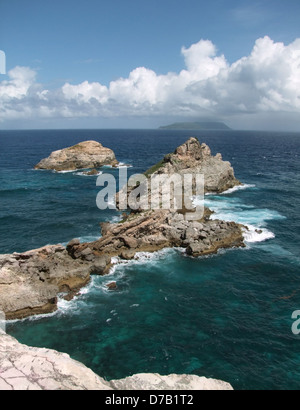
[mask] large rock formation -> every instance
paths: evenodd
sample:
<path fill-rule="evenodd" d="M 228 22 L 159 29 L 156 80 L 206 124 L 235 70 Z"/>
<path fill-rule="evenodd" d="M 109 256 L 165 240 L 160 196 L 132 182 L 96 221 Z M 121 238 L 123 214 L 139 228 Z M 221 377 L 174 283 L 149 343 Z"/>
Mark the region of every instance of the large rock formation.
<path fill-rule="evenodd" d="M 8 255 L 0 255 L 0 310 L 4 312 L 7 319 L 23 318 L 37 314 L 50 313 L 57 309 L 57 297 L 60 292 L 64 292 L 69 297 L 70 297 L 89 282 L 91 273 L 96 270 L 100 273 L 100 266 L 104 267 L 102 273 L 104 273 L 107 259 L 104 255 L 103 258 L 93 258 L 93 262 L 89 261 L 88 255 L 75 259 L 70 256 L 65 247 L 58 245 L 53 246 L 48 246 L 20 254 L 16 253 Z"/>
<path fill-rule="evenodd" d="M 66 248 L 60 245 L 50 246 L 20 254 L 0 255 L 0 308 L 6 315 L 7 319 L 23 318 L 31 315 L 54 312 L 57 308 L 57 298 L 60 293 L 65 293 L 67 298 L 71 298 L 78 290 L 89 282 L 91 274 L 103 275 L 109 272 L 112 257 L 117 256 L 123 259 L 133 259 L 137 252 L 152 252 L 169 247 L 184 247 L 188 255 L 196 257 L 216 253 L 220 248 L 244 247 L 242 227 L 234 222 L 226 222 L 218 220 L 210 220 L 207 215 L 200 221 L 186 221 L 182 214 L 166 210 L 158 210 L 129 215 L 125 222 L 113 224 L 107 223 L 102 225 L 103 236 L 95 242 L 81 244 L 78 240 L 72 240 Z"/>
<path fill-rule="evenodd" d="M 128 259 L 133 258 L 136 252 L 153 252 L 164 248 L 177 247 L 181 247 L 186 248 L 186 252 L 192 256 L 203 256 L 209 254 L 216 253 L 220 248 L 239 247 L 244 246 L 242 227 L 234 222 L 226 222 L 218 220 L 211 220 L 206 217 L 199 221 L 186 221 L 183 214 L 166 210 L 158 210 L 156 211 L 148 211 L 137 214 L 131 215 L 123 223 L 109 224 L 108 223 L 102 224 L 102 230 L 103 236 L 97 241 L 92 243 L 75 246 L 76 252 L 81 253 L 89 249 L 96 255 L 120 256 L 121 258 Z"/>
<path fill-rule="evenodd" d="M 219 152 L 216 156 L 212 156 L 210 148 L 205 144 L 200 144 L 197 138 L 192 137 L 176 149 L 174 153 L 166 155 L 162 161 L 155 165 L 146 172 L 146 176 L 152 176 L 156 174 L 164 174 L 171 175 L 175 173 L 182 175 L 187 174 L 204 174 L 204 184 L 205 193 L 209 192 L 220 193 L 241 184 L 234 176 L 234 171 L 231 165 L 228 161 L 223 161 L 221 154 Z"/>
<path fill-rule="evenodd" d="M 114 153 L 111 149 L 103 147 L 101 143 L 94 141 L 85 141 L 71 147 L 52 152 L 50 156 L 40 161 L 35 167 L 35 169 L 43 169 L 59 171 L 63 171 L 81 169 L 98 168 L 104 165 L 109 165 L 114 166 L 118 164 Z"/>
<path fill-rule="evenodd" d="M 233 390 L 230 384 L 219 380 L 205 378 L 192 375 L 179 375 L 161 376 L 157 374 L 145 374 L 135 375 L 126 379 L 107 381 L 97 375 L 91 370 L 77 361 L 71 359 L 69 355 L 55 351 L 50 349 L 29 347 L 20 343 L 12 337 L 0 331 L 0 390 Z"/>
<path fill-rule="evenodd" d="M 186 217 L 186 210 L 157 209 L 142 211 L 138 210 L 125 215 L 122 222 L 116 224 L 102 223 L 102 237 L 94 242 L 80 244 L 79 240 L 72 240 L 66 248 L 60 245 L 50 246 L 20 254 L 0 255 L 0 310 L 4 312 L 7 319 L 21 318 L 37 314 L 53 312 L 57 307 L 57 297 L 62 291 L 70 299 L 78 290 L 89 282 L 91 274 L 107 274 L 110 268 L 111 257 L 117 256 L 123 259 L 133 259 L 137 252 L 153 252 L 168 247 L 184 247 L 188 255 L 196 257 L 216 253 L 220 248 L 239 247 L 244 246 L 242 226 L 235 223 L 209 219 L 211 212 L 207 210 L 193 221 Z M 162 173 L 166 175 L 193 173 L 205 173 L 206 190 L 220 192 L 239 184 L 229 163 L 222 161 L 220 154 L 212 158 L 210 150 L 205 144 L 200 145 L 198 139 L 192 138 L 178 148 L 175 152 L 166 156 L 164 160 L 145 173 L 149 177 Z M 59 158 L 60 154 L 53 156 Z M 73 165 L 78 167 L 79 163 Z"/>

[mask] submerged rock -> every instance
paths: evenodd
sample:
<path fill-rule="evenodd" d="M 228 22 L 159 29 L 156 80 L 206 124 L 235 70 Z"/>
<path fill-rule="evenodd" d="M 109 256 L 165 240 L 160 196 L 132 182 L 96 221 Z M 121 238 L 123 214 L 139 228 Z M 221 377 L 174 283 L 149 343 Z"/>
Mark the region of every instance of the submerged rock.
<path fill-rule="evenodd" d="M 101 143 L 94 141 L 85 141 L 71 147 L 52 152 L 50 156 L 40 161 L 35 167 L 35 169 L 42 169 L 59 171 L 63 171 L 92 168 L 91 174 L 95 171 L 93 170 L 104 165 L 109 165 L 114 166 L 118 165 L 118 161 L 116 160 L 114 152 L 111 149 L 103 147 Z"/>

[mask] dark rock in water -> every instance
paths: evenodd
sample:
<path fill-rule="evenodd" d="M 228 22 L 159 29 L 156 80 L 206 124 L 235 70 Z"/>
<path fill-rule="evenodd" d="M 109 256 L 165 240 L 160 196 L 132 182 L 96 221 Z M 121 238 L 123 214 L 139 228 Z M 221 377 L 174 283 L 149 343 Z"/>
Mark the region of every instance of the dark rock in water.
<path fill-rule="evenodd" d="M 117 284 L 116 282 L 112 282 L 106 285 L 109 290 L 116 290 L 117 288 Z"/>
<path fill-rule="evenodd" d="M 89 176 L 98 175 L 99 171 L 98 170 L 94 168 L 94 169 L 91 170 L 84 173 L 84 174 Z"/>

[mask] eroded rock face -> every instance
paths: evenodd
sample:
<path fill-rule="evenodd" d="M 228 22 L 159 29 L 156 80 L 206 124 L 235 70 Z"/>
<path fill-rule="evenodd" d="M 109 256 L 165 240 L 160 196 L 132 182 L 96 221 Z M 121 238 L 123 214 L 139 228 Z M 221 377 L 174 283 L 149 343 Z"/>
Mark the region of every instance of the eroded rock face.
<path fill-rule="evenodd" d="M 197 138 L 192 137 L 187 141 L 176 149 L 174 153 L 166 155 L 162 161 L 147 172 L 146 175 L 149 176 L 156 174 L 166 174 L 170 175 L 177 173 L 181 175 L 189 173 L 196 174 L 204 174 L 205 192 L 209 192 L 220 193 L 241 184 L 235 177 L 233 168 L 229 162 L 223 160 L 221 155 L 219 152 L 216 156 L 212 156 L 210 148 L 205 144 L 200 144 Z"/>
<path fill-rule="evenodd" d="M 205 218 L 200 221 L 186 221 L 182 214 L 166 210 L 156 210 L 130 215 L 126 221 L 122 223 L 110 224 L 106 223 L 103 237 L 94 242 L 81 244 L 79 240 L 72 240 L 66 248 L 60 245 L 48 246 L 21 254 L 0 255 L 0 310 L 5 313 L 7 319 L 22 318 L 33 315 L 54 312 L 57 308 L 57 297 L 62 292 L 66 293 L 65 297 L 69 299 L 90 281 L 90 274 L 104 275 L 109 272 L 111 265 L 111 258 L 117 256 L 123 259 L 133 259 L 138 252 L 154 252 L 165 248 L 178 247 L 185 248 L 188 255 L 195 257 L 216 253 L 220 248 L 245 247 L 242 227 L 234 222 L 227 222 Z"/>
<path fill-rule="evenodd" d="M 113 256 L 119 256 L 125 259 L 132 259 L 135 252 L 152 252 L 171 247 L 181 247 L 185 248 L 188 255 L 197 257 L 215 253 L 221 248 L 240 247 L 245 247 L 242 226 L 233 222 L 227 222 L 219 220 L 212 220 L 204 218 L 200 221 L 186 221 L 183 214 L 166 210 L 154 210 L 142 212 L 138 214 L 130 215 L 126 221 L 122 223 L 110 224 L 105 224 L 104 236 L 94 243 L 84 244 L 81 247 L 81 251 L 86 247 L 90 248 L 93 252 Z"/>
<path fill-rule="evenodd" d="M 15 338 L 0 332 L 0 390 L 232 390 L 231 385 L 219 380 L 209 379 L 192 375 L 179 375 L 161 376 L 157 374 L 140 374 L 120 380 L 113 380 L 109 382 L 100 377 L 81 363 L 72 359 L 67 354 L 48 349 L 31 347 L 21 344 Z"/>
<path fill-rule="evenodd" d="M 69 355 L 57 352 L 53 350 L 30 347 L 19 343 L 17 340 L 6 334 L 0 334 L 0 390 L 99 390 L 111 390 L 110 385 L 81 363 L 71 359 Z"/>
<path fill-rule="evenodd" d="M 60 245 L 48 246 L 20 254 L 16 253 L 8 255 L 0 255 L 0 308 L 6 315 L 7 319 L 23 318 L 29 316 L 37 314 L 50 313 L 56 310 L 57 306 L 57 295 L 61 292 L 70 293 L 75 292 L 88 283 L 93 264 L 82 259 L 73 259 L 68 253 L 64 247 Z"/>
<path fill-rule="evenodd" d="M 110 385 L 117 390 L 175 390 L 179 391 L 192 390 L 234 390 L 230 384 L 220 380 L 212 379 L 208 379 L 204 377 L 200 377 L 195 375 L 189 375 L 181 374 L 183 375 L 173 374 L 165 376 L 151 373 L 149 374 L 138 374 L 119 380 L 111 380 Z"/>
<path fill-rule="evenodd" d="M 103 147 L 102 144 L 95 141 L 85 141 L 71 147 L 52 152 L 50 156 L 40 161 L 35 167 L 35 169 L 41 169 L 63 171 L 81 169 L 93 169 L 98 168 L 104 165 L 110 165 L 114 166 L 118 164 L 114 153 L 111 149 Z"/>

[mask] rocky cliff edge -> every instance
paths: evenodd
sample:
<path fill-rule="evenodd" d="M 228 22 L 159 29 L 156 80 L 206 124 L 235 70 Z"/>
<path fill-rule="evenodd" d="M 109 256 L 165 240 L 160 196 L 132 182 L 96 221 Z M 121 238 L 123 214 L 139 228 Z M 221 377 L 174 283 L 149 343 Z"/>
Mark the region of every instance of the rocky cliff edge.
<path fill-rule="evenodd" d="M 231 385 L 223 381 L 190 375 L 177 375 L 161 376 L 157 374 L 140 374 L 120 380 L 107 381 L 97 375 L 91 370 L 79 362 L 71 359 L 69 355 L 48 349 L 31 347 L 21 344 L 14 338 L 0 331 L 0 390 L 233 390 Z"/>

